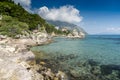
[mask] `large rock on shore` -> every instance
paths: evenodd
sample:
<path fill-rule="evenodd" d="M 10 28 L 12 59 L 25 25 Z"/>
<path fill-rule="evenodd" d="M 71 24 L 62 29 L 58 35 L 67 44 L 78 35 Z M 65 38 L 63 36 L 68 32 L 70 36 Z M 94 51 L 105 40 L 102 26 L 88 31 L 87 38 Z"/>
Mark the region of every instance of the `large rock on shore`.
<path fill-rule="evenodd" d="M 20 45 L 22 44 L 17 45 L 19 44 L 16 45 L 16 44 L 7 45 L 9 44 L 0 44 L 0 80 L 33 80 L 34 76 L 33 78 L 34 73 L 30 70 L 27 69 L 31 67 L 30 66 L 27 62 L 28 61 L 33 61 L 34 57 L 35 58 L 34 54 L 30 51 L 29 52 L 26 48 L 26 52 L 24 47 L 24 49 L 23 48 L 16 48 Z M 18 52 L 18 49 L 20 50 Z M 24 51 L 22 52 L 23 49 Z"/>
<path fill-rule="evenodd" d="M 19 44 L 33 46 L 42 44 L 51 40 L 50 36 L 45 32 L 41 32 L 33 33 L 34 32 L 30 33 L 24 32 L 24 35 L 18 35 L 16 36 L 20 39 L 13 39 L 7 38 L 7 41 L 5 40 L 3 41 L 2 39 L 2 42 L 4 42 L 6 41 L 6 42 L 10 43 L 11 44 Z"/>
<path fill-rule="evenodd" d="M 30 69 L 29 71 L 24 67 L 24 63 L 22 66 L 22 63 L 20 64 L 13 62 L 8 60 L 0 59 L 0 80 L 33 80 L 32 76 L 33 74 L 33 73 Z"/>

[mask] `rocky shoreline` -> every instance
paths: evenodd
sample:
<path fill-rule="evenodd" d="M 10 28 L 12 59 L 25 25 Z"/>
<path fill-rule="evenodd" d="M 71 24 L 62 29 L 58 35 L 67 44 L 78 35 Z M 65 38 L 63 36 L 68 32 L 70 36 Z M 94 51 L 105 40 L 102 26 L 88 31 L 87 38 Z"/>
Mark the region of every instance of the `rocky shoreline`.
<path fill-rule="evenodd" d="M 52 71 L 49 67 L 45 67 L 44 64 L 46 64 L 46 63 L 42 61 L 41 60 L 39 64 L 36 63 L 35 56 L 33 52 L 31 51 L 30 51 L 29 47 L 32 46 L 45 44 L 50 42 L 51 40 L 46 33 L 33 33 L 35 34 L 24 36 L 20 37 L 22 38 L 17 39 L 13 39 L 9 37 L 7 37 L 0 35 L 2 36 L 0 40 L 0 80 L 68 80 L 68 79 L 67 75 L 63 72 L 61 71 L 57 71 L 59 72 L 53 73 Z"/>
<path fill-rule="evenodd" d="M 50 43 L 52 41 L 49 37 L 47 33 L 35 33 L 25 36 L 21 36 L 21 38 L 17 39 L 9 38 L 11 37 L 1 36 L 0 43 L 0 80 L 120 80 L 120 65 L 102 65 L 99 63 L 92 60 L 80 61 L 69 64 L 68 63 L 69 60 L 79 57 L 73 54 L 68 55 L 64 55 L 54 56 L 53 54 L 51 58 L 51 56 L 44 53 L 40 53 L 36 54 L 36 52 L 32 52 L 30 49 L 31 46 L 41 45 Z"/>

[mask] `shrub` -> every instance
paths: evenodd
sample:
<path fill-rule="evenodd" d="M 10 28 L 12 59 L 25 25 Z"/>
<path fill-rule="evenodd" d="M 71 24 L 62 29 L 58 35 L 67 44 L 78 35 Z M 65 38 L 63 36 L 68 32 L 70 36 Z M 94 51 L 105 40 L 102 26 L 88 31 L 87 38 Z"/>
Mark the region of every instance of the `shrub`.
<path fill-rule="evenodd" d="M 0 28 L 0 34 L 5 35 L 7 35 L 11 37 L 14 37 L 19 34 L 22 34 L 22 31 L 27 31 L 28 29 L 28 25 L 25 23 L 19 21 L 9 16 L 4 15 L 3 17 L 2 24 Z"/>

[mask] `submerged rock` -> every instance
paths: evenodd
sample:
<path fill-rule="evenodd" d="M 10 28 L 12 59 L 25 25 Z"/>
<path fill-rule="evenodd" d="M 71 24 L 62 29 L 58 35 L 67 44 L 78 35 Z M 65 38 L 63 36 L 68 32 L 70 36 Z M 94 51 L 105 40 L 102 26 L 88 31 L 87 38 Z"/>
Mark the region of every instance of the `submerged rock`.
<path fill-rule="evenodd" d="M 68 76 L 63 72 L 61 71 L 57 71 L 59 72 L 55 75 L 61 80 L 68 80 Z"/>
<path fill-rule="evenodd" d="M 44 76 L 45 74 L 46 78 L 50 78 L 48 79 L 52 80 L 54 79 L 54 75 L 51 70 L 52 69 L 48 69 L 48 70 L 44 72 Z"/>
<path fill-rule="evenodd" d="M 41 74 L 37 73 L 33 75 L 36 77 L 32 80 L 44 80 L 44 76 Z"/>

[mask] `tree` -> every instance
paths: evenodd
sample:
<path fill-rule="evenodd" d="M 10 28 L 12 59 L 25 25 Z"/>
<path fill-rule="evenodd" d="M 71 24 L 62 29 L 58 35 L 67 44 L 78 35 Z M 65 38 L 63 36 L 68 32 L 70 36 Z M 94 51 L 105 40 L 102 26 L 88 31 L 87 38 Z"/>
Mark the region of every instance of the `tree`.
<path fill-rule="evenodd" d="M 18 5 L 19 6 L 21 6 L 19 2 Z"/>

